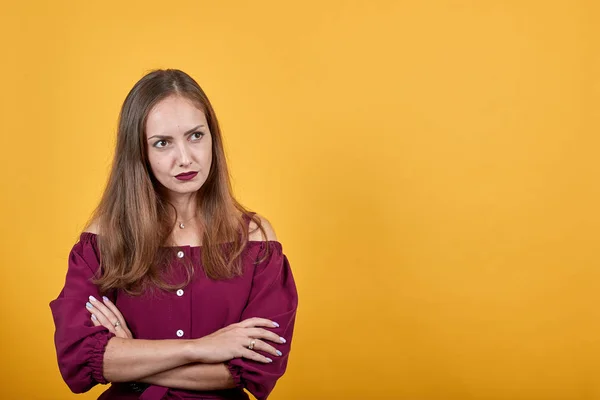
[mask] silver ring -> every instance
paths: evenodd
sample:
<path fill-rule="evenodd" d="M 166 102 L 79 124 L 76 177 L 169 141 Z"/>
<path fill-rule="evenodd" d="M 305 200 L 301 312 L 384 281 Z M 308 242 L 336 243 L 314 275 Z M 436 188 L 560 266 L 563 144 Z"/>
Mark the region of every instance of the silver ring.
<path fill-rule="evenodd" d="M 114 327 L 116 328 L 120 326 L 121 325 L 119 321 L 117 321 L 114 323 Z"/>
<path fill-rule="evenodd" d="M 256 340 L 254 339 L 252 339 L 249 346 L 248 345 L 248 349 L 253 350 L 254 348 L 254 344 L 255 346 Z"/>

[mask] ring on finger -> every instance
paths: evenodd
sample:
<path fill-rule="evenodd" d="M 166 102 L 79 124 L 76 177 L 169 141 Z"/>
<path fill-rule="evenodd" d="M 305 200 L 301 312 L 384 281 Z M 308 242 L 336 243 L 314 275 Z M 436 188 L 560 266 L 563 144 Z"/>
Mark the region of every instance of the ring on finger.
<path fill-rule="evenodd" d="M 249 346 L 248 345 L 248 349 L 253 350 L 255 345 L 256 341 L 255 339 L 252 339 Z"/>
<path fill-rule="evenodd" d="M 120 326 L 121 325 L 119 321 L 118 320 L 114 323 L 114 327 L 116 328 Z"/>

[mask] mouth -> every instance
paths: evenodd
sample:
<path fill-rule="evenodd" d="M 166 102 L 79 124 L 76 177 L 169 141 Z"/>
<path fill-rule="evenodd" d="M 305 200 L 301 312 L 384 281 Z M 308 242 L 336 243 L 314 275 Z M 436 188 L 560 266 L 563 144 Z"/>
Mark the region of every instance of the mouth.
<path fill-rule="evenodd" d="M 190 171 L 192 172 L 187 172 L 179 174 L 174 177 L 178 179 L 178 180 L 182 180 L 185 181 L 193 179 L 198 173 L 199 172 Z"/>

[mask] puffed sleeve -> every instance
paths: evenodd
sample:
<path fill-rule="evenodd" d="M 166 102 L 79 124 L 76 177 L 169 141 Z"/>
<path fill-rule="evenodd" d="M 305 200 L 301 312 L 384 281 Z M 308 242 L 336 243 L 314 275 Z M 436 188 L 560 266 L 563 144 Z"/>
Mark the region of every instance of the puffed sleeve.
<path fill-rule="evenodd" d="M 65 382 L 74 393 L 84 393 L 99 383 L 103 384 L 107 383 L 103 375 L 103 361 L 105 348 L 108 342 L 114 335 L 102 326 L 94 327 L 90 319 L 91 314 L 86 310 L 85 306 L 90 294 L 97 299 L 102 299 L 98 289 L 92 282 L 99 267 L 99 259 L 95 239 L 92 234 L 84 233 L 79 241 L 70 252 L 65 284 L 57 299 L 53 300 L 50 304 L 56 329 L 54 337 L 59 369 Z"/>
<path fill-rule="evenodd" d="M 278 323 L 280 327 L 270 329 L 287 340 L 286 344 L 273 344 L 284 354 L 279 357 L 260 352 L 273 360 L 273 363 L 265 364 L 241 358 L 230 360 L 226 364 L 237 386 L 248 390 L 259 400 L 266 399 L 275 386 L 276 382 L 284 373 L 287 365 L 292 339 L 298 301 L 297 291 L 290 266 L 287 258 L 283 253 L 280 242 L 270 241 L 269 246 L 269 256 L 257 266 L 255 270 L 249 300 L 242 314 L 242 320 L 254 317 L 266 318 Z M 265 250 L 265 243 L 261 242 L 261 251 Z"/>

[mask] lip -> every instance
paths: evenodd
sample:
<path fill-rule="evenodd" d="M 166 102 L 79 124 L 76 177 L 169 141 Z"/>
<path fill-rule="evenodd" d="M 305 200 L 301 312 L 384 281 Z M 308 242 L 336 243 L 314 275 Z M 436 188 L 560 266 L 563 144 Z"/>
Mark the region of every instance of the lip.
<path fill-rule="evenodd" d="M 179 174 L 174 177 L 178 179 L 178 180 L 182 180 L 185 181 L 193 179 L 198 173 L 199 172 L 191 171 L 191 172 L 187 172 Z"/>

